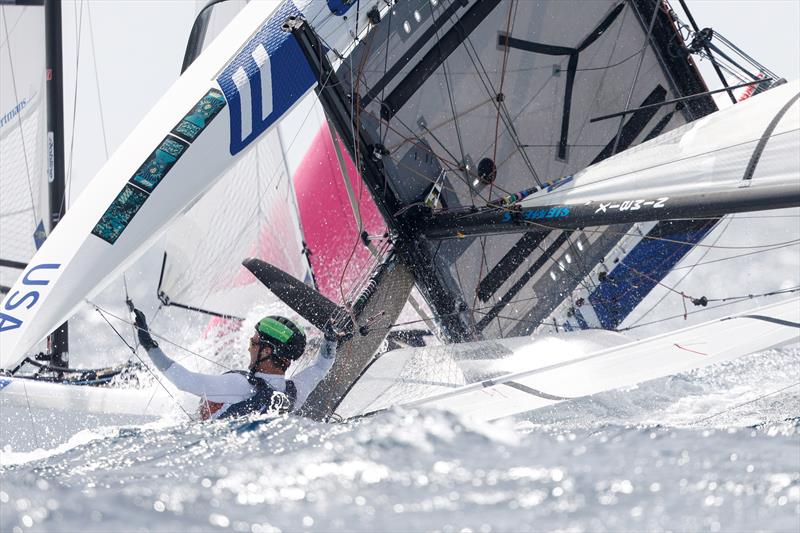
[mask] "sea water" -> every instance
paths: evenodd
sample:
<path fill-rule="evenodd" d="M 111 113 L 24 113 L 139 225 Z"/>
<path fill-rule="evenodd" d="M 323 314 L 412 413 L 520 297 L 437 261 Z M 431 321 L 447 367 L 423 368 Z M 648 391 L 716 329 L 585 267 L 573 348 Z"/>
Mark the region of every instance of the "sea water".
<path fill-rule="evenodd" d="M 501 531 L 800 531 L 800 349 L 796 345 L 621 390 L 560 404 L 510 420 L 478 424 L 435 410 L 396 410 L 347 424 L 322 424 L 294 417 L 201 423 L 167 420 L 141 428 L 112 427 L 76 435 L 70 444 L 48 451 L 4 455 L 0 488 L 0 531 L 406 531 L 480 532 Z"/>

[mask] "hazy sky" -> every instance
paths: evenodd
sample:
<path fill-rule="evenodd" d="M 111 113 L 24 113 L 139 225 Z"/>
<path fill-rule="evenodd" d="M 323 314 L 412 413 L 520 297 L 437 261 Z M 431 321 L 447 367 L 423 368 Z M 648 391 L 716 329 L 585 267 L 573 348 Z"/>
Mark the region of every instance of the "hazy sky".
<path fill-rule="evenodd" d="M 700 28 L 710 26 L 730 40 L 768 68 L 789 80 L 800 78 L 800 0 L 689 0 L 687 3 Z"/>
<path fill-rule="evenodd" d="M 780 76 L 788 80 L 800 79 L 800 0 L 688 0 L 687 4 L 700 28 L 711 27 L 738 46 L 760 63 Z M 703 60 L 698 63 L 701 71 L 711 89 L 721 88 L 722 84 L 709 61 Z M 721 106 L 731 105 L 729 99 L 725 93 L 714 96 Z M 673 7 L 679 8 L 681 4 L 676 0 L 672 2 Z M 683 20 L 688 23 L 688 17 Z"/>

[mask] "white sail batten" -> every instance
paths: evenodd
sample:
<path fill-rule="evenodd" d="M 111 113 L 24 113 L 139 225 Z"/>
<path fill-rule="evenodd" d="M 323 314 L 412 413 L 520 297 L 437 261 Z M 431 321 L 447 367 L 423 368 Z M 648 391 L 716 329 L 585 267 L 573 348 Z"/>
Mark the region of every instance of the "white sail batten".
<path fill-rule="evenodd" d="M 617 212 L 621 215 L 628 211 L 670 212 L 676 200 L 685 203 L 695 197 L 698 204 L 715 202 L 716 195 L 725 194 L 729 202 L 746 202 L 750 196 L 772 197 L 777 207 L 781 198 L 791 195 L 800 196 L 800 82 L 795 81 L 761 94 L 744 102 L 671 131 L 576 173 L 565 185 L 530 196 L 518 204 L 525 210 L 543 206 L 595 206 L 597 212 Z"/>
<path fill-rule="evenodd" d="M 0 367 L 6 367 L 22 358 L 26 350 L 70 316 L 82 301 L 93 297 L 143 253 L 180 214 L 190 208 L 219 178 L 253 146 L 253 142 L 275 127 L 278 122 L 316 83 L 292 37 L 281 28 L 287 17 L 300 15 L 307 2 L 250 2 L 161 99 L 93 179 L 11 289 L 0 308 Z M 355 20 L 335 26 L 336 34 L 328 36 L 331 44 L 342 49 L 351 38 L 346 30 Z M 305 15 L 310 19 L 321 18 L 328 6 L 311 2 Z"/>

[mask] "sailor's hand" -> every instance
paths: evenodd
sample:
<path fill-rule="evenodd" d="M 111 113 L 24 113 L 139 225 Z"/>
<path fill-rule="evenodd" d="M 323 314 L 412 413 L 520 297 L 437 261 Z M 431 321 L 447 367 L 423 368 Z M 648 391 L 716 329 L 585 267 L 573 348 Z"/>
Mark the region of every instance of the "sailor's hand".
<path fill-rule="evenodd" d="M 149 350 L 159 345 L 153 340 L 149 330 L 144 313 L 134 307 L 133 312 L 135 318 L 134 325 L 136 326 L 138 338 L 140 343 L 145 350 Z"/>
<path fill-rule="evenodd" d="M 331 320 L 323 327 L 323 332 L 325 340 L 330 341 L 336 341 L 338 344 L 353 337 L 352 333 L 353 327 L 343 327 L 339 324 L 334 324 Z M 350 324 L 349 318 L 346 323 Z"/>
<path fill-rule="evenodd" d="M 132 311 L 134 315 L 135 322 L 134 323 L 136 327 L 140 330 L 148 331 L 148 327 L 144 313 L 138 309 L 134 308 Z"/>
<path fill-rule="evenodd" d="M 338 341 L 339 337 L 338 333 L 331 322 L 328 322 L 324 327 L 323 331 L 324 339 L 328 341 Z"/>

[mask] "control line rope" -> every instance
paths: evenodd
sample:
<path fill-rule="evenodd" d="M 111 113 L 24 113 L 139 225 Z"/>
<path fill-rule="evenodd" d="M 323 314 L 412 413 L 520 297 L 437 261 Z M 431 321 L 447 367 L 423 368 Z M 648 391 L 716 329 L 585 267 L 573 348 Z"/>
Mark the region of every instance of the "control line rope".
<path fill-rule="evenodd" d="M 138 354 L 135 348 L 129 344 L 126 340 L 106 317 L 104 311 L 98 306 L 93 304 L 100 315 L 114 332 L 131 351 L 133 354 L 142 364 L 148 371 L 161 388 L 165 391 L 172 400 L 189 419 L 193 419 L 192 417 L 163 383 L 150 367 L 144 361 Z"/>
<path fill-rule="evenodd" d="M 797 386 L 800 386 L 800 381 L 798 381 L 780 389 L 764 394 L 752 400 L 738 404 L 734 406 L 719 412 L 700 419 L 693 422 L 694 425 L 704 422 L 708 420 L 730 412 L 736 409 L 756 402 L 767 397 L 772 396 Z"/>

